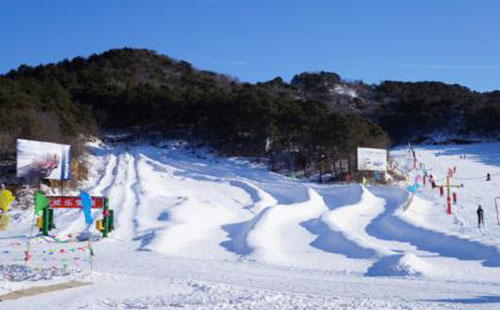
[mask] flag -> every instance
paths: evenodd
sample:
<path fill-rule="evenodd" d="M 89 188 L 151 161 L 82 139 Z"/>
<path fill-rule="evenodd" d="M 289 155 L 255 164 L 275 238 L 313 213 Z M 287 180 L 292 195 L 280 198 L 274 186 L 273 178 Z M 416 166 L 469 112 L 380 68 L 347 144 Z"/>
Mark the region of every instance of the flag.
<path fill-rule="evenodd" d="M 84 191 L 80 191 L 80 196 L 83 210 L 85 218 L 86 223 L 88 224 L 92 224 L 93 222 L 93 218 L 91 212 L 92 203 L 92 199 L 90 195 L 86 192 Z"/>
<path fill-rule="evenodd" d="M 36 192 L 35 197 L 35 215 L 37 216 L 41 216 L 43 212 L 44 209 L 48 207 L 50 203 L 50 199 L 47 198 L 43 193 L 44 192 Z"/>

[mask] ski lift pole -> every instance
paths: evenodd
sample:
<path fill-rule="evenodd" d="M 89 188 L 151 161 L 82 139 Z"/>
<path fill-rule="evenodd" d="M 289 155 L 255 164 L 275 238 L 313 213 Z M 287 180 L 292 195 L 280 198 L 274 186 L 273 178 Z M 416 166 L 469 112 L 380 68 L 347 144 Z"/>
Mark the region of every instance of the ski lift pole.
<path fill-rule="evenodd" d="M 446 179 L 447 197 L 447 211 L 448 215 L 451 215 L 451 188 L 453 187 L 455 188 L 459 188 L 463 187 L 463 184 L 457 185 L 452 185 L 450 182 L 450 176 L 447 176 Z M 444 186 L 442 185 L 436 185 L 439 186 Z"/>
<path fill-rule="evenodd" d="M 448 215 L 451 215 L 451 203 L 450 186 L 450 178 L 451 177 L 447 176 L 447 201 L 448 211 Z"/>

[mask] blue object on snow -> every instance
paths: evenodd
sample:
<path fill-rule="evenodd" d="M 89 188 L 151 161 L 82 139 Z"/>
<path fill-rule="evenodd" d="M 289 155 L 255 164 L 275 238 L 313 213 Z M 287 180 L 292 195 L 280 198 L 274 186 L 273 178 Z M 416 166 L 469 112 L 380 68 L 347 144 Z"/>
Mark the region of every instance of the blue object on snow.
<path fill-rule="evenodd" d="M 419 186 L 418 182 L 417 184 L 411 185 L 408 186 L 408 190 L 413 193 L 416 193 L 419 187 Z"/>
<path fill-rule="evenodd" d="M 88 224 L 92 224 L 93 222 L 93 218 L 91 212 L 92 203 L 92 199 L 90 195 L 86 192 L 82 191 L 80 191 L 80 196 L 83 210 L 85 218 L 86 223 Z"/>

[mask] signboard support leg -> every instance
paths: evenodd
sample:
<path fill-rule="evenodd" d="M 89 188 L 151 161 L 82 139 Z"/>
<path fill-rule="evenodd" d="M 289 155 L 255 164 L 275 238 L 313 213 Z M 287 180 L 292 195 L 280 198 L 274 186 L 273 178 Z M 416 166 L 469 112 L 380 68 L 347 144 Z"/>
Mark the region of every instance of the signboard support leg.
<path fill-rule="evenodd" d="M 110 222 L 109 230 L 110 232 L 114 230 L 114 210 L 111 210 L 110 208 L 109 213 L 109 224 Z"/>
<path fill-rule="evenodd" d="M 42 216 L 43 218 L 42 233 L 44 236 L 48 236 L 48 234 L 50 226 L 50 215 L 49 208 L 44 208 L 43 211 Z"/>
<path fill-rule="evenodd" d="M 103 208 L 104 208 L 103 212 L 104 220 L 103 218 L 104 223 L 103 231 L 103 238 L 107 238 L 108 237 L 109 227 L 109 221 L 108 200 L 106 197 L 105 202 Z"/>

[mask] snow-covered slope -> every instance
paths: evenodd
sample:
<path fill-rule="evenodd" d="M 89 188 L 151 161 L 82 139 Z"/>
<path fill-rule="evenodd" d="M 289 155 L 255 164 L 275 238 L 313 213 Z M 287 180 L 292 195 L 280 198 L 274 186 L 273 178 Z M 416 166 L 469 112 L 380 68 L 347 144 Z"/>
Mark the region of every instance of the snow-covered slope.
<path fill-rule="evenodd" d="M 116 229 L 109 238 L 91 242 L 95 255 L 90 263 L 84 243 L 71 239 L 84 230 L 85 224 L 80 211 L 56 211 L 56 236 L 70 239 L 63 243 L 51 238 L 37 238 L 30 241 L 31 258 L 27 267 L 48 268 L 44 281 L 30 281 L 36 278 L 27 272 L 19 283 L 0 276 L 0 293 L 24 287 L 79 278 L 93 282 L 91 286 L 0 303 L 0 309 L 27 308 L 34 306 L 54 309 L 128 309 L 141 308 L 166 309 L 182 307 L 190 309 L 318 309 L 439 309 L 446 308 L 495 309 L 498 305 L 496 282 L 500 273 L 500 247 L 493 201 L 500 168 L 495 158 L 500 154 L 500 144 L 416 148 L 417 158 L 440 180 L 450 165 L 457 166 L 455 182 L 464 182 L 464 187 L 458 190 L 459 202 L 450 217 L 442 206 L 444 201 L 435 190 L 422 186 L 405 213 L 402 207 L 409 197 L 404 184 L 396 186 L 323 185 L 300 182 L 269 172 L 265 167 L 235 158 L 220 158 L 209 152 L 193 149 L 183 142 L 173 141 L 156 147 L 148 145 L 121 145 L 114 148 L 93 143 L 90 157 L 91 176 L 85 187 L 91 194 L 108 196 L 116 219 Z M 0 272 L 9 275 L 22 269 L 14 265 L 22 264 L 28 236 L 34 235 L 32 214 L 15 210 L 12 226 L 0 236 L 0 246 L 6 250 L 0 254 Z M 391 152 L 399 164 L 414 179 L 424 171 L 412 169 L 411 159 L 405 147 Z M 476 228 L 475 215 L 476 201 L 485 206 L 486 226 L 481 232 Z M 484 181 L 487 170 L 493 175 L 493 181 Z M 461 153 L 467 153 L 467 159 L 458 159 Z"/>

